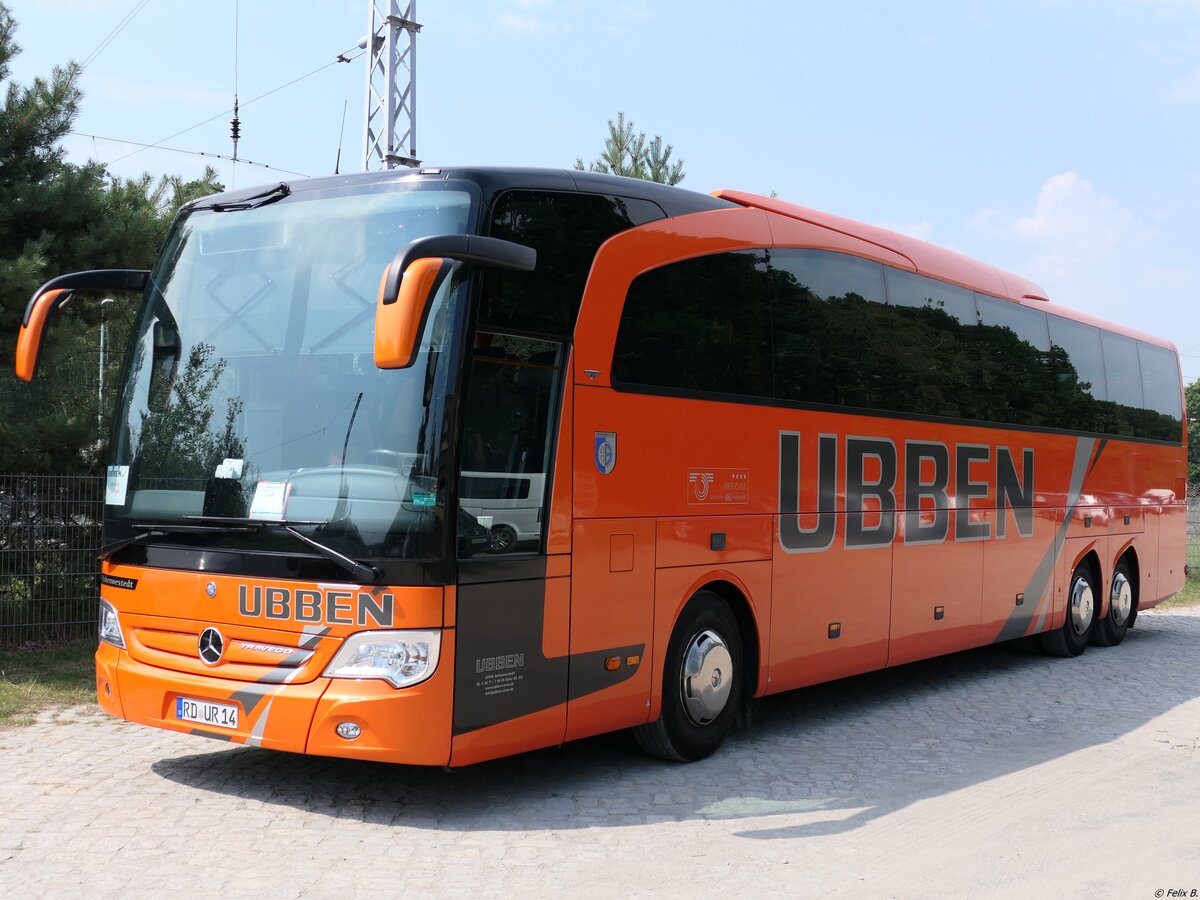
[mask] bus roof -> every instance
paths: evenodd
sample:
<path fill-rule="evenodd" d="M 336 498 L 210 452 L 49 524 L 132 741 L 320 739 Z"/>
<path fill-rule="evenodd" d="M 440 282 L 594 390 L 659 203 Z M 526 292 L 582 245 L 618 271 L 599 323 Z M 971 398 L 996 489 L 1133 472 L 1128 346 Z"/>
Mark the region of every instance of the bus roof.
<path fill-rule="evenodd" d="M 398 169 L 288 181 L 291 190 L 299 192 L 373 183 L 383 184 L 410 179 L 465 180 L 479 185 L 486 208 L 498 193 L 514 189 L 600 193 L 647 200 L 658 204 L 668 217 L 741 206 L 815 225 L 880 246 L 907 259 L 918 272 L 977 291 L 1049 311 L 1174 350 L 1174 345 L 1169 341 L 1049 303 L 1048 293 L 1030 280 L 950 250 L 890 230 L 776 199 L 741 191 L 720 190 L 707 194 L 633 178 L 568 169 L 472 166 L 424 166 L 417 169 Z M 262 185 L 204 198 L 204 202 L 233 202 L 261 193 Z"/>

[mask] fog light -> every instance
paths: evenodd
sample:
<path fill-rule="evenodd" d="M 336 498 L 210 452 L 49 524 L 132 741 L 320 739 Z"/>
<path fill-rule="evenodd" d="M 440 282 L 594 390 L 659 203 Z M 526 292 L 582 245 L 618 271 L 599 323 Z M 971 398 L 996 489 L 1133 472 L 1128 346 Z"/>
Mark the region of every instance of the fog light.
<path fill-rule="evenodd" d="M 360 726 L 352 722 L 343 722 L 336 726 L 336 732 L 339 737 L 348 740 L 355 740 L 360 736 L 361 732 Z"/>

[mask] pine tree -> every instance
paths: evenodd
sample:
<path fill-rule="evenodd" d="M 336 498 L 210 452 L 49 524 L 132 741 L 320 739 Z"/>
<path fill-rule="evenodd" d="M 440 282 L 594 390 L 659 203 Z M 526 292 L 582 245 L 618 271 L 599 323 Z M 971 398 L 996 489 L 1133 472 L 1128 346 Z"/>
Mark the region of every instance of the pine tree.
<path fill-rule="evenodd" d="M 590 166 L 590 171 L 632 177 L 672 185 L 678 184 L 685 176 L 682 159 L 671 163 L 673 145 L 664 145 L 661 136 L 657 135 L 647 143 L 646 132 L 637 132 L 632 121 L 626 121 L 624 112 L 619 112 L 616 122 L 608 120 L 608 131 L 603 152 Z M 577 158 L 575 168 L 581 171 L 586 169 L 582 158 Z"/>
<path fill-rule="evenodd" d="M 70 130 L 80 106 L 79 67 L 73 61 L 24 87 L 9 80 L 11 60 L 21 51 L 15 40 L 17 24 L 7 6 L 0 2 L 0 83 L 5 83 L 0 106 L 0 471 L 78 473 L 94 469 L 104 459 L 105 424 L 97 425 L 98 331 L 102 311 L 97 297 L 85 294 L 73 299 L 47 331 L 38 377 L 32 385 L 17 381 L 12 374 L 16 340 L 28 299 L 39 285 L 55 275 L 92 268 L 149 268 L 180 202 L 220 189 L 210 168 L 202 179 L 186 183 L 177 178 L 114 179 L 98 162 L 79 166 L 64 161 L 61 141 Z M 110 352 L 105 380 L 114 385 L 137 298 L 123 297 L 107 309 Z"/>

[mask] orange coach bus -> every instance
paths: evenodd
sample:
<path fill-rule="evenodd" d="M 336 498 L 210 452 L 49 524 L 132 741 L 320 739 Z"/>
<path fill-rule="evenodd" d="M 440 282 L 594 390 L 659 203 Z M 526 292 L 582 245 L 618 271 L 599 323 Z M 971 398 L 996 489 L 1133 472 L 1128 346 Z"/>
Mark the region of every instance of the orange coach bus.
<path fill-rule="evenodd" d="M 47 319 L 74 290 L 142 292 L 117 402 L 107 480 L 97 684 L 101 707 L 130 721 L 278 750 L 425 765 L 463 765 L 627 727 L 651 754 L 686 761 L 712 753 L 752 698 L 1026 635 L 1059 656 L 1119 643 L 1137 616 L 1184 586 L 1185 439 L 1179 359 L 1170 343 L 1057 307 L 1028 280 L 901 235 L 760 196 L 724 191 L 708 196 L 635 180 L 566 171 L 429 168 L 314 180 L 204 198 L 181 211 L 154 271 L 104 270 L 56 277 L 31 299 L 18 344 L 17 374 L 32 379 Z"/>

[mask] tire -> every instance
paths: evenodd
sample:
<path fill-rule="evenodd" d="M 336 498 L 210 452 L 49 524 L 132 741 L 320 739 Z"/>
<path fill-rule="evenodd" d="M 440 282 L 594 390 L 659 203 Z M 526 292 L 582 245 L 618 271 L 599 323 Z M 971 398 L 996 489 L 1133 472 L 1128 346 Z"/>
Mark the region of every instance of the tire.
<path fill-rule="evenodd" d="M 515 530 L 511 526 L 505 525 L 494 526 L 491 532 L 492 543 L 490 549 L 492 553 L 503 553 L 510 552 L 516 547 L 518 540 L 518 536 Z"/>
<path fill-rule="evenodd" d="M 1107 614 L 1103 617 L 1096 620 L 1092 628 L 1091 643 L 1100 646 L 1115 646 L 1121 642 L 1132 623 L 1136 599 L 1131 568 L 1126 560 L 1122 559 L 1114 570 Z"/>
<path fill-rule="evenodd" d="M 1096 591 L 1091 567 L 1085 562 L 1081 562 L 1071 575 L 1066 620 L 1061 628 L 1038 636 L 1041 649 L 1050 656 L 1073 657 L 1080 655 L 1087 647 L 1094 617 Z"/>
<path fill-rule="evenodd" d="M 650 755 L 673 761 L 695 761 L 711 755 L 720 745 L 737 719 L 743 694 L 743 657 L 741 637 L 734 615 L 723 599 L 709 591 L 700 591 L 688 603 L 673 630 L 667 652 L 662 685 L 662 706 L 658 720 L 633 729 L 634 736 L 641 748 Z"/>

